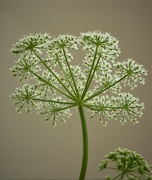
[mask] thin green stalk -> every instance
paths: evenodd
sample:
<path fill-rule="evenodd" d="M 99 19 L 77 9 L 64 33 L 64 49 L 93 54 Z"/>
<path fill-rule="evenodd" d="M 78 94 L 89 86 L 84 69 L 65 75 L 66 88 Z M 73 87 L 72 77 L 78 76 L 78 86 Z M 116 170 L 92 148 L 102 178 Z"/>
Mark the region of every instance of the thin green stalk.
<path fill-rule="evenodd" d="M 82 94 L 82 99 L 83 99 L 89 87 L 90 82 L 89 84 L 90 80 L 94 66 L 97 53 L 98 48 L 98 44 L 96 47 L 96 48 L 93 60 L 93 63 L 92 63 L 90 71 L 86 82 L 84 90 Z"/>
<path fill-rule="evenodd" d="M 35 73 L 31 70 L 29 70 L 29 72 L 36 76 L 38 79 L 44 82 L 48 85 L 55 89 L 62 94 L 74 101 L 74 99 L 70 96 L 65 93 L 55 86 L 41 77 Z"/>
<path fill-rule="evenodd" d="M 94 68 L 94 70 L 91 75 L 90 78 L 89 83 L 88 81 L 88 86 L 86 90 L 87 91 L 91 83 L 97 68 L 101 57 L 100 55 L 99 57 L 96 64 Z"/>
<path fill-rule="evenodd" d="M 83 154 L 82 161 L 81 170 L 79 178 L 79 180 L 85 180 L 86 173 L 88 161 L 88 136 L 87 127 L 85 115 L 84 110 L 82 105 L 79 105 L 78 108 L 79 108 L 79 112 L 80 116 L 82 129 L 83 143 Z"/>
<path fill-rule="evenodd" d="M 112 179 L 115 180 L 117 178 L 122 175 L 122 173 L 120 174 L 114 178 Z M 122 177 L 120 177 L 120 178 L 121 178 Z"/>
<path fill-rule="evenodd" d="M 58 59 L 57 60 L 58 64 L 62 72 L 63 72 L 64 76 L 72 89 L 75 95 L 77 95 L 75 90 L 74 89 L 73 85 L 71 84 L 70 80 L 67 76 L 65 71 L 64 70 L 62 65 Z"/>
<path fill-rule="evenodd" d="M 49 102 L 62 104 L 66 104 L 73 105 L 78 105 L 76 103 L 70 102 L 60 101 L 56 101 L 48 99 L 42 99 L 38 98 L 34 98 L 31 100 L 38 101 Z"/>
<path fill-rule="evenodd" d="M 120 178 L 120 180 L 123 180 L 123 178 L 125 175 L 125 173 L 123 172 Z"/>
<path fill-rule="evenodd" d="M 34 53 L 42 63 L 49 71 L 57 80 L 62 86 L 69 94 L 69 95 L 75 99 L 74 95 L 72 94 L 64 84 L 57 76 L 49 67 L 42 59 L 37 53 L 33 50 Z"/>
<path fill-rule="evenodd" d="M 99 105 L 89 104 L 84 103 L 83 105 L 87 108 L 88 108 L 92 110 L 97 110 L 98 107 L 99 109 L 103 106 Z M 122 109 L 126 109 L 122 106 L 104 106 L 105 110 L 106 108 L 108 112 L 109 109 L 109 111 L 112 110 L 119 109 L 117 110 Z M 135 112 L 131 110 L 131 109 L 138 108 L 136 106 L 130 106 L 130 108 L 129 106 L 130 110 L 133 114 Z M 139 109 L 140 108 L 143 106 L 138 106 Z"/>
<path fill-rule="evenodd" d="M 102 93 L 113 86 L 121 81 L 129 75 L 127 74 L 121 78 L 117 81 L 103 89 L 104 88 L 101 88 L 90 96 L 83 101 L 86 102 L 87 101 Z"/>
<path fill-rule="evenodd" d="M 63 52 L 66 62 L 67 65 L 72 79 L 76 92 L 78 97 L 79 97 L 79 91 L 78 91 L 76 83 L 72 72 L 71 69 L 70 65 L 68 61 L 66 53 L 64 47 L 62 48 Z"/>

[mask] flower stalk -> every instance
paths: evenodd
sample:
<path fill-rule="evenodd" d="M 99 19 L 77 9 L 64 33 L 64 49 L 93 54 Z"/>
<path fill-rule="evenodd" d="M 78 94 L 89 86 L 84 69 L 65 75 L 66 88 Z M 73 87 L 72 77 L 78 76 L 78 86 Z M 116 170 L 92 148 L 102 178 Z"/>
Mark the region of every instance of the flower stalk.
<path fill-rule="evenodd" d="M 87 127 L 85 115 L 84 109 L 82 105 L 79 105 L 78 107 L 80 116 L 82 129 L 83 143 L 83 153 L 82 162 L 81 169 L 80 173 L 79 180 L 85 180 L 86 173 L 87 169 L 88 159 L 88 136 Z"/>
<path fill-rule="evenodd" d="M 95 118 L 99 120 L 102 125 L 106 126 L 109 119 L 120 119 L 121 124 L 125 124 L 128 120 L 134 124 L 138 123 L 137 118 L 142 116 L 142 111 L 144 108 L 144 104 L 140 102 L 138 98 L 134 97 L 131 93 L 122 92 L 123 86 L 130 86 L 131 90 L 135 88 L 139 84 L 144 84 L 145 80 L 144 76 L 147 75 L 147 71 L 132 59 L 121 62 L 115 62 L 115 59 L 120 55 L 120 49 L 118 45 L 119 41 L 108 33 L 103 33 L 99 31 L 93 31 L 95 32 L 81 33 L 79 37 L 66 34 L 53 39 L 47 34 L 39 34 L 26 36 L 13 45 L 12 53 L 19 55 L 19 58 L 15 65 L 11 68 L 13 75 L 18 77 L 23 86 L 16 89 L 14 93 L 11 96 L 14 100 L 17 107 L 17 111 L 20 112 L 25 108 L 26 112 L 30 112 L 34 109 L 38 110 L 40 115 L 41 114 L 45 115 L 45 118 L 48 122 L 50 120 L 54 126 L 57 126 L 57 121 L 66 122 L 66 119 L 71 117 L 71 108 L 77 108 L 79 113 L 82 129 L 83 145 L 82 162 L 79 180 L 85 180 L 87 170 L 88 158 L 88 137 L 87 126 L 84 108 L 91 113 L 91 118 Z M 82 66 L 72 65 L 73 57 L 71 50 L 78 50 L 79 47 L 86 51 Z M 124 174 L 119 176 L 123 178 Z"/>

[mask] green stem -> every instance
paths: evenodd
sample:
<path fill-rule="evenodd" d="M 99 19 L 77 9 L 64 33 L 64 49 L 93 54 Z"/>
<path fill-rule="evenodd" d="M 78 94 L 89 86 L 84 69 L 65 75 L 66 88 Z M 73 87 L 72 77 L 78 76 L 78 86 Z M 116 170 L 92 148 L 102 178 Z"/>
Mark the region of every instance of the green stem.
<path fill-rule="evenodd" d="M 72 102 L 58 101 L 56 101 L 48 99 L 32 98 L 34 99 L 31 99 L 35 101 L 48 102 L 62 104 L 68 104 L 76 106 L 76 103 Z"/>
<path fill-rule="evenodd" d="M 79 98 L 79 92 L 77 88 L 76 82 L 74 78 L 74 76 L 69 63 L 68 60 L 64 47 L 62 48 L 65 59 L 66 63 L 68 68 L 73 82 L 76 92 Z"/>
<path fill-rule="evenodd" d="M 99 63 L 101 56 L 99 56 L 99 57 L 93 71 L 91 76 L 90 77 L 90 81 L 89 79 L 87 90 L 88 90 L 93 78 Z"/>
<path fill-rule="evenodd" d="M 104 88 L 101 88 L 90 96 L 90 97 L 87 98 L 83 101 L 85 102 L 89 100 L 102 93 L 110 88 L 124 79 L 129 75 L 127 74 L 121 78 L 117 81 L 110 85 Z"/>
<path fill-rule="evenodd" d="M 87 127 L 85 115 L 84 110 L 82 105 L 79 105 L 78 108 L 79 108 L 79 112 L 81 121 L 82 128 L 83 144 L 83 156 L 82 161 L 81 170 L 79 178 L 79 180 L 85 180 L 86 170 L 87 170 L 88 158 L 88 138 Z"/>
<path fill-rule="evenodd" d="M 62 86 L 69 94 L 72 98 L 76 98 L 75 97 L 68 89 L 64 84 L 58 77 L 50 68 L 43 60 L 36 52 L 37 51 L 33 50 L 34 54 L 37 56 L 40 61 L 49 71 L 57 80 Z"/>
<path fill-rule="evenodd" d="M 65 70 L 64 70 L 62 65 L 60 61 L 60 60 L 57 59 L 58 64 L 66 79 L 66 80 L 69 84 L 69 85 L 72 89 L 75 95 L 76 95 L 76 93 L 72 84 L 70 81 L 69 77 L 67 77 Z"/>
<path fill-rule="evenodd" d="M 56 90 L 67 97 L 74 101 L 74 99 L 70 96 L 62 91 L 57 87 L 52 84 L 48 81 L 47 81 L 41 77 L 37 74 L 35 73 L 31 70 L 29 70 L 29 72 L 36 76 L 40 81 L 44 82 L 48 85 Z"/>
<path fill-rule="evenodd" d="M 121 178 L 120 176 L 120 180 L 123 180 L 123 178 L 125 175 L 125 173 L 122 173 Z"/>
<path fill-rule="evenodd" d="M 96 58 L 98 47 L 98 46 L 97 44 L 95 51 L 93 60 L 89 74 L 86 82 L 84 90 L 82 95 L 82 99 L 83 99 L 89 87 L 90 81 L 90 80 L 94 66 Z"/>

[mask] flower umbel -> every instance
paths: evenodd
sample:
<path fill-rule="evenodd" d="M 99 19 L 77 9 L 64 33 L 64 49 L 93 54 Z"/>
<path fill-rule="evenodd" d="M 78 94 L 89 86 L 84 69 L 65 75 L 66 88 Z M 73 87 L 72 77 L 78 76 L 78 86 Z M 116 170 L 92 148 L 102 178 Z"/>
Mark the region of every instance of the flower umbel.
<path fill-rule="evenodd" d="M 46 120 L 50 120 L 55 127 L 57 125 L 57 121 L 66 122 L 66 118 L 71 117 L 70 109 L 74 107 L 78 109 L 82 125 L 83 141 L 83 160 L 79 180 L 84 180 L 86 172 L 88 156 L 88 139 L 85 113 L 84 108 L 91 112 L 91 117 L 94 118 L 98 117 L 98 119 L 104 127 L 110 119 L 120 119 L 120 122 L 123 124 L 129 120 L 134 124 L 138 122 L 137 117 L 141 117 L 144 106 L 139 100 L 130 93 L 123 92 L 123 85 L 129 85 L 132 89 L 137 86 L 137 83 L 144 84 L 145 80 L 143 76 L 147 75 L 147 71 L 132 59 L 122 62 L 115 62 L 120 53 L 119 41 L 109 33 L 103 33 L 100 31 L 95 31 L 93 32 L 81 33 L 79 37 L 72 35 L 60 35 L 52 39 L 47 33 L 25 36 L 16 43 L 11 50 L 12 53 L 19 55 L 19 59 L 18 60 L 11 70 L 14 76 L 18 76 L 23 85 L 21 88 L 17 88 L 15 92 L 11 97 L 15 100 L 15 105 L 19 106 L 17 109 L 20 113 L 24 108 L 29 112 L 32 108 L 39 109 L 40 113 L 46 115 Z M 86 54 L 83 59 L 82 66 L 74 62 L 74 50 L 78 50 L 78 48 L 82 48 Z M 104 162 L 104 168 L 107 164 L 107 161 Z"/>
<path fill-rule="evenodd" d="M 27 80 L 30 78 L 28 77 L 33 77 L 32 73 L 30 72 L 32 71 L 36 73 L 38 73 L 39 69 L 40 71 L 39 61 L 35 56 L 29 55 L 31 56 L 24 56 L 19 58 L 17 62 L 16 60 L 16 65 L 12 67 L 14 68 L 9 69 L 13 72 L 14 77 L 15 76 L 18 76 L 20 81 Z"/>
<path fill-rule="evenodd" d="M 32 53 L 34 49 L 36 52 L 41 54 L 43 49 L 46 49 L 47 47 L 47 43 L 48 45 L 50 37 L 47 33 L 43 34 L 39 34 L 41 33 L 34 35 L 30 34 L 29 36 L 24 36 L 24 38 L 20 39 L 19 42 L 17 42 L 11 50 L 11 52 L 16 53 L 14 54 L 25 53 Z"/>
<path fill-rule="evenodd" d="M 17 110 L 19 112 L 21 112 L 22 108 L 25 106 L 26 111 L 31 112 L 32 108 L 32 107 L 36 109 L 40 108 L 39 107 L 39 103 L 33 100 L 40 97 L 41 96 L 41 92 L 37 90 L 37 86 L 30 85 L 28 84 L 24 84 L 21 88 L 17 88 L 15 92 L 11 96 L 14 100 L 15 98 L 15 105 L 20 105 L 19 109 L 18 107 Z"/>
<path fill-rule="evenodd" d="M 108 180 L 116 179 L 120 180 L 124 179 L 135 180 L 144 180 L 142 179 L 151 180 L 152 178 L 152 165 L 150 165 L 146 162 L 142 156 L 134 151 L 132 151 L 126 148 L 117 148 L 119 149 L 115 149 L 114 152 L 111 152 L 105 156 L 105 158 L 99 166 L 99 171 L 106 169 L 106 168 L 115 170 L 117 173 L 116 177 L 112 178 L 112 176 L 106 176 L 105 179 Z M 111 161 L 113 164 L 114 162 L 114 166 L 109 165 Z"/>
<path fill-rule="evenodd" d="M 147 75 L 147 71 L 143 68 L 143 65 L 141 65 L 137 64 L 134 60 L 130 58 L 130 59 L 126 60 L 128 61 L 120 62 L 116 63 L 117 71 L 118 74 L 123 75 L 128 74 L 128 77 L 123 81 L 125 82 L 124 85 L 128 85 L 131 86 L 132 89 L 136 87 L 137 87 L 137 83 L 144 84 L 145 84 L 145 79 L 141 76 L 143 75 Z"/>
<path fill-rule="evenodd" d="M 71 115 L 71 114 L 67 106 L 68 105 L 58 103 L 63 100 L 60 98 L 62 97 L 58 97 L 53 99 L 52 98 L 52 102 L 48 102 L 43 105 L 44 110 L 41 111 L 40 114 L 46 114 L 46 120 L 52 119 L 51 120 L 53 121 L 53 125 L 56 126 L 56 121 L 59 120 L 62 122 L 66 122 L 66 119 L 65 121 L 64 117 L 68 117 L 68 119 Z"/>

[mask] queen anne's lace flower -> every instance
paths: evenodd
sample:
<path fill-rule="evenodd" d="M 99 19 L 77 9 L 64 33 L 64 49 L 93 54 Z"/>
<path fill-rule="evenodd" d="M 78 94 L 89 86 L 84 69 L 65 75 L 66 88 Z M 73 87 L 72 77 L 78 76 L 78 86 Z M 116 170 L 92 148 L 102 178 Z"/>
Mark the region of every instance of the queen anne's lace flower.
<path fill-rule="evenodd" d="M 119 148 L 114 150 L 114 152 L 111 152 L 105 156 L 105 158 L 99 166 L 99 171 L 106 169 L 106 168 L 115 170 L 117 173 L 116 177 L 112 178 L 112 176 L 106 176 L 105 178 L 106 180 L 119 179 L 126 179 L 126 178 L 130 180 L 144 180 L 142 179 L 148 180 L 152 180 L 152 166 L 150 165 L 145 161 L 144 160 L 142 156 L 134 151 L 132 151 L 126 148 L 123 148 L 123 149 L 119 147 Z M 115 163 L 113 168 L 112 166 L 112 163 L 114 163 Z M 110 161 L 112 162 L 111 164 Z"/>
<path fill-rule="evenodd" d="M 30 53 L 34 50 L 36 52 L 40 54 L 42 53 L 42 50 L 46 49 L 48 46 L 49 41 L 50 43 L 50 39 L 51 37 L 46 33 L 44 34 L 38 34 L 34 35 L 30 34 L 29 36 L 25 36 L 24 38 L 20 39 L 17 43 L 12 46 L 15 46 L 11 49 L 11 53 L 12 52 L 16 54 L 23 53 Z"/>
<path fill-rule="evenodd" d="M 11 51 L 17 54 L 21 54 L 18 61 L 16 61 L 16 65 L 11 68 L 14 75 L 19 77 L 20 81 L 28 80 L 29 84 L 25 84 L 22 88 L 18 88 L 12 96 L 20 107 L 18 109 L 19 113 L 23 107 L 27 107 L 26 110 L 31 111 L 32 106 L 36 108 L 43 108 L 42 114 L 46 114 L 48 119 L 52 119 L 55 126 L 56 124 L 56 119 L 63 120 L 62 116 L 69 117 L 69 108 L 80 105 L 88 108 L 91 112 L 91 117 L 98 117 L 99 121 L 106 126 L 108 118 L 109 119 L 120 117 L 122 125 L 128 120 L 134 123 L 137 123 L 137 117 L 141 117 L 142 113 L 143 105 L 138 99 L 127 93 L 121 93 L 122 89 L 122 84 L 128 84 L 132 88 L 136 86 L 137 82 L 144 84 L 145 80 L 142 76 L 147 74 L 146 70 L 144 69 L 142 65 L 138 65 L 134 60 L 128 58 L 128 61 L 115 63 L 114 59 L 120 55 L 120 49 L 118 46 L 119 41 L 108 33 L 103 33 L 99 31 L 95 31 L 93 32 L 83 33 L 78 37 L 71 35 L 59 35 L 59 37 L 51 39 L 48 34 L 39 34 L 26 36 L 18 41 L 14 46 Z M 87 51 L 83 61 L 83 67 L 72 64 L 73 55 L 71 54 L 71 50 L 77 50 L 80 44 L 83 49 Z M 34 86 L 29 85 L 33 82 L 37 84 Z M 56 96 L 63 96 L 57 100 Z M 61 99 L 66 99 L 68 103 L 67 103 Z M 44 51 L 43 55 L 40 54 Z"/>

